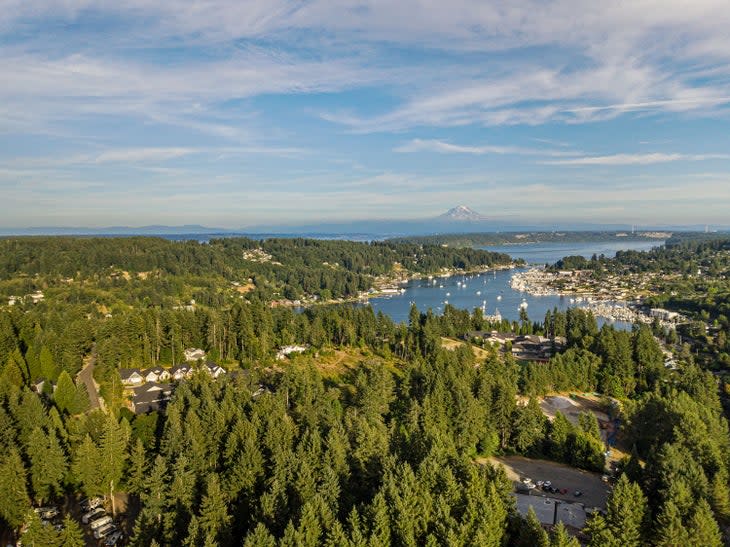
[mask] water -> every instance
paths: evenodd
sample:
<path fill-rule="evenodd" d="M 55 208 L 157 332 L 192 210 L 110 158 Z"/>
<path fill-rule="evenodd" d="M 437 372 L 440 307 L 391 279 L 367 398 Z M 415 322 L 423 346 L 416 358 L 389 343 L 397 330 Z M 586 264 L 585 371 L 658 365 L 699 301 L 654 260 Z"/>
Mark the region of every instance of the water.
<path fill-rule="evenodd" d="M 534 296 L 514 290 L 510 287 L 511 274 L 525 269 L 516 269 L 469 275 L 463 275 L 411 281 L 402 287 L 406 289 L 402 294 L 369 299 L 376 313 L 380 310 L 397 322 L 407 322 L 411 304 L 415 303 L 420 311 L 432 309 L 434 313 L 441 314 L 447 302 L 457 308 L 472 310 L 478 306 L 487 315 L 495 315 L 498 309 L 503 319 L 514 321 L 519 320 L 520 306 L 524 301 L 527 305 L 526 311 L 532 321 L 542 321 L 547 311 L 556 308 L 563 311 L 572 306 L 569 298 L 557 296 Z M 595 244 L 543 243 L 491 247 L 487 249 L 507 253 L 516 258 L 521 258 L 531 264 L 553 263 L 566 255 L 580 255 L 589 257 L 596 253 L 611 257 L 619 250 L 647 250 L 660 244 L 643 242 L 607 243 L 593 243 Z M 622 322 L 614 322 L 617 328 L 629 329 L 632 325 Z M 605 321 L 599 320 L 599 325 Z"/>
<path fill-rule="evenodd" d="M 594 254 L 599 256 L 603 254 L 608 257 L 613 257 L 620 250 L 628 250 L 647 251 L 664 243 L 663 241 L 631 241 L 623 242 L 619 242 L 566 243 L 556 242 L 480 247 L 481 249 L 508 254 L 516 259 L 522 258 L 529 264 L 541 265 L 554 263 L 567 256 L 582 256 L 589 258 Z"/>

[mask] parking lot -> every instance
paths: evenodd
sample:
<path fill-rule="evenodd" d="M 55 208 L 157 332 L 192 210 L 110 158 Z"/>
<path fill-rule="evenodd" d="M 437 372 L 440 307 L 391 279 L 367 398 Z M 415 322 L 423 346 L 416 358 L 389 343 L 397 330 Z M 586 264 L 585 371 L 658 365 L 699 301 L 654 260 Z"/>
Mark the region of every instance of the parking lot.
<path fill-rule="evenodd" d="M 554 488 L 567 489 L 567 494 L 552 493 L 548 494 L 551 498 L 569 502 L 580 502 L 588 508 L 596 507 L 605 509 L 609 491 L 609 485 L 603 482 L 600 474 L 577 469 L 567 465 L 543 460 L 532 459 L 519 456 L 490 458 L 491 463 L 503 465 L 509 478 L 514 482 L 516 487 L 521 484 L 524 478 L 529 477 L 533 482 L 549 480 Z M 581 492 L 580 498 L 573 495 L 577 491 Z M 542 494 L 545 492 L 533 492 L 533 494 Z"/>

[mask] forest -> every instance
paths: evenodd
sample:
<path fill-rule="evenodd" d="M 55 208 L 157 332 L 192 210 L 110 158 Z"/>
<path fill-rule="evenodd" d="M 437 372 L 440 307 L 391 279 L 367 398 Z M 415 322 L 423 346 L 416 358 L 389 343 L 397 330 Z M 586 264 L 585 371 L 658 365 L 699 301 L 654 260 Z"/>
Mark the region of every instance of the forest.
<path fill-rule="evenodd" d="M 287 283 L 269 262 L 249 264 L 242 254 L 256 248 L 302 275 L 322 262 L 337 263 L 353 275 L 379 276 L 394 255 L 411 269 L 482 265 L 499 257 L 429 248 L 361 244 L 364 256 L 346 256 L 349 243 L 259 242 L 221 240 L 208 246 L 139 239 L 20 242 L 18 257 L 2 253 L 3 288 L 27 282 L 47 295 L 40 303 L 21 302 L 0 308 L 0 518 L 7 535 L 22 535 L 23 545 L 85 545 L 81 526 L 67 515 L 60 530 L 42 523 L 30 508 L 50 503 L 72 508 L 83 497 L 101 496 L 128 535 L 129 545 L 360 546 L 473 545 L 578 546 L 562 525 L 545 530 L 532 515 L 520 517 L 505 472 L 483 461 L 492 455 L 517 454 L 565 463 L 581 469 L 604 471 L 604 450 L 595 416 L 586 413 L 575 425 L 559 413 L 550 422 L 541 411 L 537 398 L 550 393 L 575 391 L 602 393 L 604 404 L 621 413 L 623 442 L 631 452 L 620 465 L 605 512 L 592 517 L 579 537 L 588 546 L 720 546 L 730 520 L 730 436 L 716 377 L 668 332 L 645 324 L 627 332 L 599 325 L 589 311 L 553 311 L 536 321 L 489 323 L 480 312 L 446 307 L 442 316 L 412 307 L 408 323 L 398 324 L 367 306 L 317 305 L 300 311 L 271 305 L 272 294 L 253 289 L 241 298 L 221 297 L 187 310 L 125 292 L 150 280 L 120 275 L 110 281 L 109 270 L 133 273 L 156 270 L 178 299 L 195 278 L 210 279 L 210 292 L 233 280 L 268 275 L 280 287 Z M 119 369 L 179 363 L 186 347 L 199 347 L 231 373 L 215 381 L 200 371 L 177 386 L 166 409 L 138 415 L 128 410 L 119 381 Z M 479 358 L 466 343 L 448 350 L 442 341 L 489 329 L 565 337 L 567 346 L 547 363 L 524 363 L 490 345 Z M 92 355 L 107 411 L 90 410 L 88 394 L 76 375 Z M 307 344 L 307 352 L 277 362 L 276 349 L 287 344 Z M 662 347 L 674 348 L 679 364 L 676 370 L 665 368 Z M 349 355 L 349 364 L 329 369 L 321 366 L 334 355 Z"/>

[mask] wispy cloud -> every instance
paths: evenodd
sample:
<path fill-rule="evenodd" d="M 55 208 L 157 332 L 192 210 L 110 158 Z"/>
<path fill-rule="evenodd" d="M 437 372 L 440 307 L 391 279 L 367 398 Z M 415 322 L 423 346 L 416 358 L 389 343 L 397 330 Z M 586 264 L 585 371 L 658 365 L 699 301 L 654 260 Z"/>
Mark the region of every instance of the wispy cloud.
<path fill-rule="evenodd" d="M 566 156 L 574 156 L 581 153 L 562 150 L 546 149 L 510 146 L 486 145 L 459 145 L 439 140 L 421 139 L 414 139 L 393 149 L 396 152 L 403 153 L 426 152 L 433 152 L 449 154 L 490 155 L 490 154 L 501 155 L 527 155 L 561 157 Z"/>
<path fill-rule="evenodd" d="M 549 160 L 542 161 L 541 163 L 551 165 L 594 166 L 604 165 L 609 166 L 636 165 L 646 165 L 672 162 L 687 161 L 725 160 L 730 159 L 730 154 L 682 154 L 676 153 L 672 154 L 662 153 L 647 153 L 645 154 L 619 154 L 599 156 L 587 156 L 567 159 Z"/>

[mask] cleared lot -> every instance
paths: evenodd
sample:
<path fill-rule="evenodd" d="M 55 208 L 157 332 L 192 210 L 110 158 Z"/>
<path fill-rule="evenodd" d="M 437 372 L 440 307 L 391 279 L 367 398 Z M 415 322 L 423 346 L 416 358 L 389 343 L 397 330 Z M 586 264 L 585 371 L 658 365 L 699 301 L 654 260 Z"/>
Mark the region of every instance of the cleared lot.
<path fill-rule="evenodd" d="M 609 490 L 609 486 L 601 481 L 601 474 L 580 470 L 563 464 L 542 460 L 531 459 L 519 456 L 490 458 L 490 461 L 495 464 L 501 464 L 505 469 L 509 478 L 518 485 L 524 477 L 530 477 L 534 482 L 550 480 L 553 487 L 569 489 L 566 495 L 549 493 L 549 497 L 565 501 L 583 503 L 587 508 L 598 507 L 605 510 Z M 581 491 L 582 495 L 578 497 L 573 496 L 576 490 Z M 534 498 L 543 493 L 534 492 Z"/>

